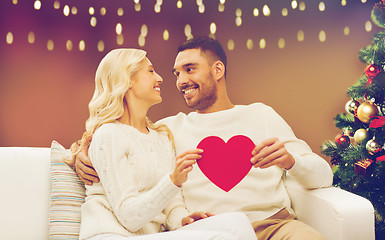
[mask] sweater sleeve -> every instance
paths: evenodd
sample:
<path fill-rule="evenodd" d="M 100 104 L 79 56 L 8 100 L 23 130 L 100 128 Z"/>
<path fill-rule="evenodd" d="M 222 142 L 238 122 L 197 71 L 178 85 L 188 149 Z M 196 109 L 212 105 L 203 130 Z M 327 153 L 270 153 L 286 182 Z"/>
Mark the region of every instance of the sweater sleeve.
<path fill-rule="evenodd" d="M 297 138 L 290 127 L 272 108 L 268 107 L 266 110 L 265 119 L 267 135 L 270 137 L 277 137 L 284 143 L 287 150 L 295 159 L 295 164 L 290 170 L 286 171 L 291 175 L 302 185 L 307 189 L 311 189 L 331 186 L 333 178 L 333 174 L 329 165 L 325 160 L 318 155 L 312 152 L 309 146 L 303 141 Z"/>
<path fill-rule="evenodd" d="M 181 191 L 180 193 L 176 196 L 174 198 L 168 205 L 165 209 L 165 214 L 167 215 L 166 226 L 165 226 L 167 230 L 175 230 L 181 227 L 182 227 L 182 219 L 187 216 L 189 215 L 189 213 L 186 208 L 185 205 Z"/>
<path fill-rule="evenodd" d="M 131 232 L 135 232 L 142 228 L 145 224 L 149 222 L 163 211 L 169 201 L 177 194 L 180 189 L 172 183 L 169 175 L 166 175 L 158 181 L 156 185 L 146 192 L 140 192 L 134 178 L 134 170 L 128 158 L 129 154 L 127 148 L 127 141 L 122 141 L 121 133 L 113 126 L 107 126 L 102 129 L 102 125 L 99 132 L 95 132 L 89 151 L 92 163 L 95 169 L 98 174 L 106 196 L 116 217 L 123 226 Z"/>

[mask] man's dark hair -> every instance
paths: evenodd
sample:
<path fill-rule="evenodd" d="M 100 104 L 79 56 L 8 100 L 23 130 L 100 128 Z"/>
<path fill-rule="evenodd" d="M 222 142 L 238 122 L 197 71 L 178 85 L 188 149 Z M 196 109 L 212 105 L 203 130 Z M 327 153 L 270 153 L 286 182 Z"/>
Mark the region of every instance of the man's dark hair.
<path fill-rule="evenodd" d="M 209 52 L 214 57 L 219 59 L 224 65 L 226 70 L 225 69 L 225 73 L 226 75 L 227 65 L 227 58 L 225 53 L 220 43 L 216 40 L 210 37 L 200 36 L 199 37 L 195 37 L 188 40 L 178 47 L 178 53 L 188 49 L 200 49 L 203 53 Z"/>

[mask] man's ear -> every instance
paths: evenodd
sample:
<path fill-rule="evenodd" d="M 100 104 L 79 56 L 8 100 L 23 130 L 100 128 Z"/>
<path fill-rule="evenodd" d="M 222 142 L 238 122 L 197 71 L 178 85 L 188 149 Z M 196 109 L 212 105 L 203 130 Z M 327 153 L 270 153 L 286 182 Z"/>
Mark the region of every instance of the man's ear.
<path fill-rule="evenodd" d="M 224 64 L 220 61 L 216 61 L 213 65 L 213 75 L 216 81 L 217 80 L 218 80 L 225 76 L 225 69 L 226 71 Z"/>

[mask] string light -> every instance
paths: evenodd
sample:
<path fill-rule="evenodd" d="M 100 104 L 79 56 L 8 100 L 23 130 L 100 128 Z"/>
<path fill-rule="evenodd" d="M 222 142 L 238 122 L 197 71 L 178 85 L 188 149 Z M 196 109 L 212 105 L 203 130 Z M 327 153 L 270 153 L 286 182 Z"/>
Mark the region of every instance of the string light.
<path fill-rule="evenodd" d="M 53 39 L 52 41 L 51 39 L 47 41 L 47 48 L 49 51 L 53 51 L 54 47 L 54 44 Z"/>
<path fill-rule="evenodd" d="M 13 35 L 11 32 L 8 32 L 6 36 L 6 40 L 7 44 L 12 44 L 13 42 L 13 38 L 14 40 Z"/>
<path fill-rule="evenodd" d="M 141 28 L 141 35 L 145 37 L 147 36 L 148 30 L 147 25 L 145 24 L 143 24 Z"/>
<path fill-rule="evenodd" d="M 284 38 L 280 38 L 278 41 L 278 47 L 281 49 L 285 48 L 285 39 Z"/>
<path fill-rule="evenodd" d="M 60 7 L 60 2 L 59 1 L 55 1 L 53 5 L 54 7 L 54 9 L 58 10 Z"/>
<path fill-rule="evenodd" d="M 319 34 L 319 38 L 320 42 L 325 42 L 326 40 L 326 32 L 323 30 L 321 30 Z"/>
<path fill-rule="evenodd" d="M 79 43 L 79 49 L 80 51 L 84 51 L 86 46 L 85 43 L 84 39 L 83 41 L 82 39 Z"/>
<path fill-rule="evenodd" d="M 233 40 L 231 38 L 230 41 L 229 39 L 227 44 L 228 50 L 230 50 L 231 51 L 235 49 L 235 44 Z"/>
<path fill-rule="evenodd" d="M 304 2 L 300 2 L 299 6 L 299 10 L 302 11 L 304 11 L 306 7 L 306 6 Z"/>
<path fill-rule="evenodd" d="M 66 47 L 67 51 L 72 51 L 73 47 L 73 44 L 71 40 L 67 40 L 66 43 Z"/>
<path fill-rule="evenodd" d="M 154 10 L 157 14 L 158 13 L 161 11 L 161 5 L 155 4 L 154 6 Z"/>
<path fill-rule="evenodd" d="M 184 29 L 185 37 L 186 35 L 187 39 L 194 37 L 192 35 L 191 26 L 188 24 L 187 23 Z"/>
<path fill-rule="evenodd" d="M 252 39 L 248 39 L 246 43 L 246 47 L 250 50 L 253 49 L 253 40 Z"/>
<path fill-rule="evenodd" d="M 138 3 L 135 4 L 135 11 L 140 11 L 141 9 L 141 5 L 138 0 Z"/>
<path fill-rule="evenodd" d="M 145 37 L 143 35 L 139 35 L 138 42 L 139 46 L 142 47 L 145 45 Z"/>
<path fill-rule="evenodd" d="M 70 9 L 68 5 L 65 5 L 63 9 L 63 13 L 65 16 L 69 16 L 70 10 Z"/>
<path fill-rule="evenodd" d="M 372 30 L 372 23 L 370 21 L 366 21 L 365 25 L 365 29 L 368 33 L 369 32 Z"/>
<path fill-rule="evenodd" d="M 96 17 L 91 17 L 90 21 L 90 25 L 93 27 L 95 27 L 97 23 L 97 21 Z"/>
<path fill-rule="evenodd" d="M 225 6 L 224 4 L 220 3 L 218 6 L 218 11 L 220 12 L 224 12 Z"/>
<path fill-rule="evenodd" d="M 287 8 L 283 8 L 282 11 L 282 16 L 287 16 L 288 14 L 288 9 Z"/>
<path fill-rule="evenodd" d="M 263 37 L 262 40 L 261 38 L 259 43 L 260 49 L 265 49 L 266 47 L 266 41 Z"/>
<path fill-rule="evenodd" d="M 31 45 L 32 44 L 35 42 L 35 35 L 31 30 L 28 35 L 28 41 Z"/>
<path fill-rule="evenodd" d="M 320 12 L 325 11 L 325 3 L 321 1 L 319 4 L 319 10 L 322 11 Z"/>
<path fill-rule="evenodd" d="M 165 41 L 169 40 L 169 33 L 167 29 L 165 30 L 164 30 L 163 34 L 163 38 Z"/>
<path fill-rule="evenodd" d="M 103 52 L 105 47 L 104 46 L 104 42 L 101 40 L 100 40 L 97 45 L 97 48 L 99 52 Z"/>
<path fill-rule="evenodd" d="M 253 16 L 257 17 L 258 15 L 259 17 L 259 10 L 256 8 L 254 8 L 253 11 Z"/>
<path fill-rule="evenodd" d="M 296 0 L 293 0 L 291 3 L 292 8 L 295 9 L 297 8 L 298 4 Z"/>
<path fill-rule="evenodd" d="M 242 17 L 241 19 L 242 14 L 242 10 L 238 8 L 237 10 L 236 8 L 236 18 L 235 20 L 236 26 L 240 26 L 242 23 Z"/>
<path fill-rule="evenodd" d="M 216 32 L 216 25 L 214 22 L 210 24 L 210 32 L 211 34 L 215 34 Z"/>
<path fill-rule="evenodd" d="M 36 10 L 40 10 L 41 6 L 41 2 L 38 0 L 36 0 L 34 3 L 34 7 Z"/>
<path fill-rule="evenodd" d="M 124 12 L 123 8 L 118 8 L 117 13 L 118 16 L 123 16 Z"/>
<path fill-rule="evenodd" d="M 77 9 L 74 5 L 71 9 L 71 13 L 74 15 L 78 14 L 77 13 Z"/>
<path fill-rule="evenodd" d="M 182 8 L 182 1 L 180 0 L 177 2 L 177 8 L 180 9 Z"/>
<path fill-rule="evenodd" d="M 297 40 L 300 42 L 304 41 L 304 34 L 303 30 L 299 30 L 297 34 Z"/>
<path fill-rule="evenodd" d="M 122 27 L 121 23 L 117 23 L 115 30 L 116 30 L 116 34 L 119 35 L 122 33 Z"/>
<path fill-rule="evenodd" d="M 104 7 L 103 6 L 100 10 L 100 14 L 103 16 L 106 15 L 106 8 Z"/>
<path fill-rule="evenodd" d="M 17 5 L 18 1 L 16 0 L 14 0 L 12 1 L 14 5 Z"/>
<path fill-rule="evenodd" d="M 198 9 L 199 13 L 204 13 L 205 9 L 205 5 L 201 4 L 202 5 L 199 5 Z"/>
<path fill-rule="evenodd" d="M 93 7 L 90 7 L 89 9 L 89 13 L 90 15 L 94 15 L 95 11 Z"/>
<path fill-rule="evenodd" d="M 263 14 L 266 16 L 270 16 L 271 13 L 269 7 L 266 5 L 264 5 L 263 8 Z"/>
<path fill-rule="evenodd" d="M 118 36 L 117 34 L 117 44 L 119 45 L 123 45 L 124 41 L 123 35 L 119 34 Z"/>
<path fill-rule="evenodd" d="M 341 4 L 342 6 L 346 6 L 347 3 L 346 0 L 341 0 Z"/>
<path fill-rule="evenodd" d="M 347 36 L 350 34 L 350 29 L 347 25 L 344 29 L 344 35 Z"/>
<path fill-rule="evenodd" d="M 368 1 L 366 0 L 361 0 L 362 3 L 366 3 Z"/>

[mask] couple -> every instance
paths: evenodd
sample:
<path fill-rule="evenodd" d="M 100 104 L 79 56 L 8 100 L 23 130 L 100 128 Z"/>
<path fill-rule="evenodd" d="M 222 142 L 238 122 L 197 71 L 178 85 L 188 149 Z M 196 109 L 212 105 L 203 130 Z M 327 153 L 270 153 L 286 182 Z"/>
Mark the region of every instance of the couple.
<path fill-rule="evenodd" d="M 155 72 L 144 51 L 132 49 L 116 49 L 107 54 L 98 67 L 95 79 L 95 93 L 89 105 L 90 116 L 86 123 L 86 130 L 76 155 L 74 165 L 80 178 L 87 183 L 87 197 L 82 209 L 81 239 L 167 239 L 278 239 L 324 239 L 315 230 L 294 218 L 295 214 L 290 207 L 290 200 L 283 181 L 287 172 L 308 189 L 331 186 L 332 172 L 327 162 L 311 151 L 307 144 L 296 138 L 290 127 L 274 110 L 260 103 L 248 105 L 233 105 L 227 95 L 225 79 L 226 73 L 226 55 L 218 41 L 207 37 L 197 37 L 187 41 L 179 47 L 173 70 L 177 80 L 176 84 L 187 105 L 196 110 L 188 115 L 181 113 L 153 124 L 146 116 L 148 109 L 162 100 L 159 86 L 163 79 Z M 254 167 L 242 181 L 227 193 L 207 179 L 195 164 L 203 153 L 197 146 L 201 140 L 208 136 L 217 136 L 226 141 L 236 135 L 245 135 L 255 143 L 250 162 Z M 92 141 L 87 156 L 84 152 L 93 133 Z"/>

